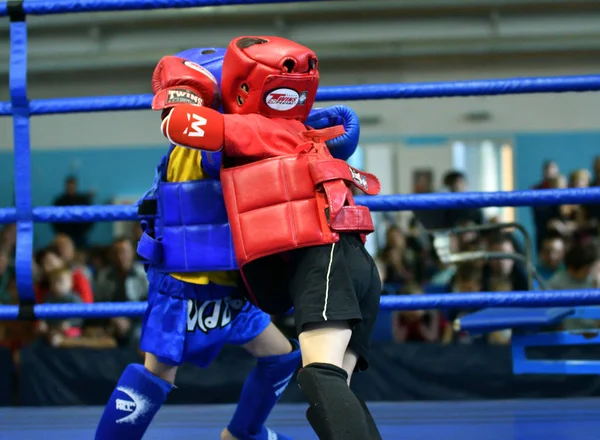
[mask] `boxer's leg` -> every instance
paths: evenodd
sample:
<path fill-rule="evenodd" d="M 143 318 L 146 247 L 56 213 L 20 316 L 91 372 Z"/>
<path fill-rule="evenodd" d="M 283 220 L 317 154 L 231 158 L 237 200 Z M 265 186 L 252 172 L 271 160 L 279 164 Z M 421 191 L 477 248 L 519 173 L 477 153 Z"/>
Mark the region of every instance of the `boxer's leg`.
<path fill-rule="evenodd" d="M 310 405 L 307 414 L 309 422 L 321 440 L 364 440 L 379 439 L 380 435 L 371 433 L 372 419 L 361 402 L 349 388 L 349 375 L 353 359 L 348 356 L 349 349 L 358 355 L 354 361 L 362 369 L 367 368 L 366 356 L 372 323 L 371 310 L 363 307 L 374 304 L 377 312 L 381 285 L 374 282 L 374 263 L 357 237 L 342 234 L 337 244 L 305 248 L 296 253 L 294 276 L 291 283 L 296 325 L 299 335 L 303 364 L 297 380 Z"/>
<path fill-rule="evenodd" d="M 297 380 L 310 405 L 307 411 L 307 419 L 321 440 L 361 440 L 370 439 L 368 423 L 361 403 L 348 386 L 348 374 L 343 368 L 344 355 L 352 333 L 347 323 L 340 322 L 307 325 L 299 337 L 303 363 L 303 367 L 299 372 Z"/>
<path fill-rule="evenodd" d="M 159 361 L 154 355 L 147 353 L 144 366 L 137 364 L 130 364 L 123 373 L 106 406 L 96 432 L 95 440 L 137 440 L 142 438 L 153 418 L 165 401 L 168 393 L 172 389 L 177 367 Z"/>
<path fill-rule="evenodd" d="M 350 386 L 351 379 L 352 375 L 356 368 L 359 359 L 359 355 L 352 350 L 353 349 L 348 349 L 345 354 L 343 359 L 343 363 L 342 367 L 346 372 L 348 376 L 348 385 Z M 369 438 L 375 440 L 381 440 L 381 436 L 378 429 L 376 424 L 364 400 L 358 396 L 357 397 L 365 414 L 370 436 Z M 356 334 L 356 331 L 353 333 Z"/>
<path fill-rule="evenodd" d="M 136 440 L 141 439 L 155 415 L 162 405 L 173 386 L 178 365 L 183 361 L 184 352 L 185 330 L 188 301 L 174 297 L 169 293 L 180 294 L 184 286 L 182 282 L 164 274 L 159 274 L 150 270 L 148 274 L 149 282 L 148 306 L 143 319 L 140 346 L 141 350 L 146 353 L 144 366 L 136 364 L 129 365 L 123 373 L 105 408 L 96 433 L 96 440 Z M 165 316 L 179 318 L 166 320 Z"/>
<path fill-rule="evenodd" d="M 221 436 L 221 440 L 269 440 L 273 439 L 286 440 L 292 439 L 282 434 L 274 432 L 265 427 L 265 423 L 273 408 L 294 374 L 300 363 L 300 353 L 297 341 L 289 341 L 270 321 L 270 317 L 252 306 L 234 322 L 234 333 L 230 342 L 235 343 L 241 343 L 257 360 L 257 364 L 247 377 L 234 414 L 230 423 Z M 248 342 L 248 329 L 257 329 L 261 332 Z"/>

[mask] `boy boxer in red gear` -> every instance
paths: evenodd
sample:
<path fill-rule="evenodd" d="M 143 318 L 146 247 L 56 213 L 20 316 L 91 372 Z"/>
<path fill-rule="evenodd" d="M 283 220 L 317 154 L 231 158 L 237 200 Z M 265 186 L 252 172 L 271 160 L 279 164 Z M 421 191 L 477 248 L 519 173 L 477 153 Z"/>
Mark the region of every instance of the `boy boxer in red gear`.
<path fill-rule="evenodd" d="M 308 48 L 278 37 L 240 37 L 230 42 L 223 64 L 221 92 L 224 115 L 195 103 L 181 103 L 171 97 L 167 86 L 191 86 L 186 78 L 177 78 L 178 71 L 169 70 L 169 59 L 162 59 L 155 73 L 166 88 L 154 94 L 153 109 L 163 111 L 162 133 L 174 144 L 210 151 L 224 151 L 221 180 L 238 263 L 253 302 L 269 313 L 281 313 L 293 306 L 304 366 L 298 375 L 298 382 L 309 403 L 307 418 L 320 439 L 341 440 L 381 439 L 380 435 L 366 406 L 349 388 L 350 374 L 367 368 L 369 340 L 378 310 L 381 285 L 375 263 L 363 246 L 364 235 L 374 230 L 368 208 L 355 205 L 351 190 L 354 186 L 369 194 L 379 193 L 379 183 L 375 177 L 355 169 L 332 157 L 324 142 L 341 134 L 343 129 L 312 130 L 304 125 L 315 99 L 319 79 L 316 55 Z M 204 100 L 204 87 L 192 85 L 200 105 Z"/>

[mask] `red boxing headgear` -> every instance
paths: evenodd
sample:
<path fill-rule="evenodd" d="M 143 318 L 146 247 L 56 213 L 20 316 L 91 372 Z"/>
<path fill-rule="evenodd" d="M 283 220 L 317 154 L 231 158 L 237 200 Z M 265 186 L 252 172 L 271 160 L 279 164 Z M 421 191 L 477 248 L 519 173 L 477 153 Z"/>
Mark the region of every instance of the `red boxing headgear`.
<path fill-rule="evenodd" d="M 231 41 L 226 51 L 223 62 L 221 90 L 224 113 L 241 114 L 257 113 L 267 117 L 277 117 L 303 121 L 307 118 L 315 100 L 319 79 L 317 67 L 317 57 L 313 51 L 292 41 L 278 37 L 240 37 Z"/>

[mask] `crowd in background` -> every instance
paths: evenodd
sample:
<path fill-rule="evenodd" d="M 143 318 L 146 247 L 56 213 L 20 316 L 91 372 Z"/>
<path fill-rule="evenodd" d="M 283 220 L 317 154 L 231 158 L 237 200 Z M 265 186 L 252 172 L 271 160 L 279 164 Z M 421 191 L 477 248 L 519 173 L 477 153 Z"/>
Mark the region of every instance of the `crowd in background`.
<path fill-rule="evenodd" d="M 532 281 L 522 258 L 488 258 L 481 252 L 525 256 L 525 247 L 511 228 L 454 233 L 447 238 L 445 253 L 460 254 L 471 253 L 472 258 L 457 264 L 448 264 L 427 230 L 494 224 L 498 219 L 486 219 L 481 209 L 462 209 L 415 212 L 407 227 L 403 228 L 390 217 L 384 226 L 387 232 L 376 260 L 384 286 L 384 294 L 416 295 L 430 293 L 476 292 L 481 291 L 501 292 L 530 290 L 532 283 L 536 288 L 567 289 L 598 287 L 600 268 L 597 239 L 600 216 L 600 206 L 563 205 L 532 208 L 535 227 L 538 280 Z M 37 251 L 33 263 L 35 299 L 37 303 L 77 303 L 143 301 L 147 298 L 148 284 L 143 265 L 136 260 L 135 244 L 141 233 L 138 224 L 132 224 L 130 235 L 116 238 L 108 247 L 88 246 L 88 237 L 93 223 L 62 223 L 53 225 L 55 236 L 50 246 Z M 56 347 L 83 347 L 104 348 L 136 346 L 139 340 L 140 320 L 128 318 L 70 319 L 64 320 L 0 322 L 0 346 L 9 346 L 18 355 L 18 349 L 27 344 L 49 344 Z M 475 338 L 454 328 L 452 323 L 468 310 L 437 311 L 396 311 L 391 318 L 391 332 L 393 339 L 399 342 L 472 343 L 506 343 L 510 341 L 510 331 L 493 333 Z M 0 232 L 0 304 L 17 304 L 18 300 L 14 266 L 16 227 L 10 224 Z M 575 170 L 565 179 L 556 163 L 549 162 L 544 165 L 542 180 L 536 189 L 600 186 L 600 156 L 593 165 L 594 177 L 586 170 Z M 54 201 L 55 206 L 90 205 L 91 195 L 78 192 L 76 178 L 70 177 L 66 181 L 65 192 Z M 450 192 L 462 192 L 468 189 L 467 176 L 457 171 L 448 171 L 441 182 Z M 585 324 L 597 327 L 594 322 Z"/>
<path fill-rule="evenodd" d="M 599 245 L 600 205 L 558 205 L 532 207 L 535 229 L 534 251 L 537 257 L 535 265 L 538 280 L 527 270 L 523 242 L 512 228 L 482 231 L 473 231 L 451 234 L 448 245 L 452 254 L 474 253 L 469 260 L 456 264 L 447 264 L 438 257 L 439 253 L 425 229 L 445 229 L 495 223 L 498 219 L 485 219 L 481 209 L 462 209 L 416 213 L 408 228 L 404 230 L 395 225 L 388 226 L 385 246 L 378 257 L 387 293 L 413 295 L 417 294 L 490 291 L 497 292 L 528 291 L 530 287 L 554 290 L 600 288 L 600 260 Z M 457 343 L 509 343 L 510 331 L 493 333 L 475 338 L 454 329 L 452 325 L 456 318 L 471 311 L 452 310 L 448 311 L 405 311 L 395 313 L 393 321 L 394 338 L 398 341 Z M 593 163 L 593 177 L 587 169 L 573 170 L 566 179 L 555 162 L 544 163 L 542 180 L 534 189 L 569 188 L 582 188 L 600 185 L 600 156 Z M 450 192 L 462 192 L 467 190 L 467 176 L 452 170 L 444 178 L 443 184 Z M 517 254 L 516 258 L 490 258 L 485 256 L 496 254 Z M 579 321 L 578 326 L 600 327 L 597 322 Z M 565 325 L 573 325 L 566 320 Z"/>

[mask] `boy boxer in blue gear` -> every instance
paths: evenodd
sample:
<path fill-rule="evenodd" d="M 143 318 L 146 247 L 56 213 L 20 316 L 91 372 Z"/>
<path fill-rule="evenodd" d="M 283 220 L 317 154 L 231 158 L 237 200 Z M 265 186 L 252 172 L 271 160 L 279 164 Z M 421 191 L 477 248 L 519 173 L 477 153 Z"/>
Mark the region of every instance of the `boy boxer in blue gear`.
<path fill-rule="evenodd" d="M 217 180 L 221 155 L 206 153 L 173 145 L 158 166 L 153 186 L 140 201 L 139 208 L 144 234 L 138 246 L 138 253 L 146 261 L 149 284 L 148 307 L 144 317 L 140 348 L 146 353 L 144 365 L 132 364 L 125 369 L 105 409 L 96 432 L 96 440 L 140 440 L 172 388 L 178 366 L 185 362 L 191 362 L 201 367 L 208 366 L 226 343 L 244 346 L 258 361 L 246 380 L 235 412 L 229 425 L 221 433 L 221 440 L 287 440 L 291 438 L 270 430 L 263 425 L 276 402 L 285 389 L 301 359 L 297 342 L 287 340 L 271 322 L 269 316 L 245 300 L 239 279 L 220 184 Z M 344 123 L 347 133 L 331 141 L 332 154 L 346 160 L 357 147 L 359 130 L 358 119 L 351 110 L 342 105 L 315 111 L 309 122 L 315 129 Z M 225 49 L 191 49 L 176 56 L 196 64 L 187 66 L 219 79 Z M 174 99 L 190 99 L 183 88 L 172 91 Z M 212 106 L 218 106 L 217 98 Z"/>
<path fill-rule="evenodd" d="M 190 362 L 202 367 L 208 366 L 226 343 L 242 346 L 257 358 L 257 364 L 246 380 L 237 408 L 229 425 L 221 434 L 222 440 L 292 440 L 287 436 L 275 433 L 263 425 L 299 364 L 300 355 L 296 341 L 290 341 L 272 324 L 269 316 L 246 301 L 238 291 L 238 276 L 219 182 L 210 179 L 202 167 L 200 152 L 173 145 L 158 167 L 153 187 L 140 202 L 139 213 L 145 230 L 137 251 L 147 264 L 149 284 L 148 307 L 144 317 L 140 349 L 146 353 L 144 365 L 131 364 L 124 371 L 106 407 L 96 432 L 97 440 L 130 440 L 141 439 L 154 416 L 164 402 L 174 383 L 177 369 L 183 362 Z M 224 49 L 201 49 L 185 52 L 183 57 L 204 66 L 219 79 Z"/>

